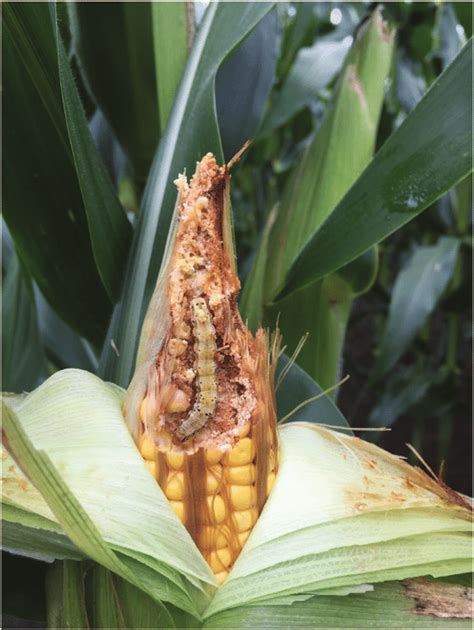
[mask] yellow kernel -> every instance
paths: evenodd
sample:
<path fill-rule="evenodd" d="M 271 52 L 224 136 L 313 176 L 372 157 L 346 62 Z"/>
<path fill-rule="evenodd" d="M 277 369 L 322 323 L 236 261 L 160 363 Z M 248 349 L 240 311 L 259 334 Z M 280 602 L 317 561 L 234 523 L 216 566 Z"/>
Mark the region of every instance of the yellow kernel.
<path fill-rule="evenodd" d="M 208 563 L 214 573 L 218 573 L 224 570 L 229 567 L 232 561 L 232 555 L 229 547 L 225 547 L 221 549 L 210 553 Z"/>
<path fill-rule="evenodd" d="M 220 450 L 205 449 L 205 459 L 207 464 L 212 466 L 213 465 L 217 464 L 222 458 L 224 454 L 224 452 Z"/>
<path fill-rule="evenodd" d="M 238 532 L 243 532 L 252 528 L 256 521 L 258 517 L 258 512 L 256 508 L 246 510 L 233 512 L 232 516 L 235 524 L 235 526 Z"/>
<path fill-rule="evenodd" d="M 184 474 L 180 472 L 172 472 L 168 478 L 165 488 L 165 493 L 168 499 L 173 500 L 184 500 Z"/>
<path fill-rule="evenodd" d="M 147 398 L 145 397 L 140 404 L 139 411 L 139 416 L 142 423 L 145 424 L 146 418 L 146 404 Z"/>
<path fill-rule="evenodd" d="M 228 572 L 226 571 L 221 571 L 217 573 L 216 572 L 215 576 L 219 584 L 222 584 L 226 579 L 228 575 Z"/>
<path fill-rule="evenodd" d="M 206 493 L 211 494 L 215 492 L 221 484 L 222 474 L 222 465 L 217 465 L 208 469 L 206 476 Z"/>
<path fill-rule="evenodd" d="M 231 451 L 226 454 L 225 463 L 230 466 L 240 466 L 251 463 L 255 456 L 255 443 L 248 437 L 242 439 L 235 445 Z"/>
<path fill-rule="evenodd" d="M 144 461 L 148 469 L 154 478 L 156 479 L 156 463 L 155 461 L 145 460 Z"/>
<path fill-rule="evenodd" d="M 223 499 L 220 495 L 207 496 L 207 501 L 211 523 L 216 524 L 220 524 L 225 520 L 226 514 L 226 507 L 225 503 Z"/>
<path fill-rule="evenodd" d="M 269 495 L 273 487 L 276 477 L 275 473 L 273 472 L 272 472 L 268 474 L 267 479 L 267 495 Z"/>
<path fill-rule="evenodd" d="M 243 510 L 248 509 L 256 505 L 257 499 L 257 495 L 255 487 L 251 485 L 242 486 L 240 485 L 232 485 L 230 488 L 230 498 L 232 506 L 236 510 Z"/>
<path fill-rule="evenodd" d="M 185 411 L 189 408 L 190 402 L 188 397 L 185 392 L 179 389 L 172 388 L 170 392 L 169 397 L 166 404 L 166 411 L 169 413 L 180 413 Z"/>
<path fill-rule="evenodd" d="M 182 469 L 184 464 L 184 453 L 166 453 L 166 461 L 169 467 L 173 469 L 178 470 Z"/>
<path fill-rule="evenodd" d="M 212 526 L 206 526 L 201 529 L 199 536 L 199 547 L 202 549 L 206 549 L 213 550 L 220 549 L 228 545 L 228 541 L 227 537 L 223 531 Z"/>
<path fill-rule="evenodd" d="M 251 422 L 247 422 L 241 429 L 239 432 L 239 436 L 242 438 L 246 437 L 249 434 L 251 426 Z"/>
<path fill-rule="evenodd" d="M 256 478 L 256 474 L 255 465 L 250 464 L 243 466 L 234 466 L 225 468 L 225 476 L 227 480 L 231 483 L 238 485 L 250 485 L 254 482 Z"/>
<path fill-rule="evenodd" d="M 238 539 L 241 547 L 243 547 L 245 544 L 251 532 L 250 528 L 249 530 L 246 531 L 238 534 Z"/>
<path fill-rule="evenodd" d="M 169 502 L 175 513 L 182 522 L 184 522 L 185 516 L 185 506 L 183 501 L 169 501 Z"/>
<path fill-rule="evenodd" d="M 145 434 L 143 434 L 140 440 L 140 445 L 139 449 L 141 454 L 144 459 L 151 460 L 155 460 L 155 451 L 156 451 L 154 442 L 150 437 Z"/>

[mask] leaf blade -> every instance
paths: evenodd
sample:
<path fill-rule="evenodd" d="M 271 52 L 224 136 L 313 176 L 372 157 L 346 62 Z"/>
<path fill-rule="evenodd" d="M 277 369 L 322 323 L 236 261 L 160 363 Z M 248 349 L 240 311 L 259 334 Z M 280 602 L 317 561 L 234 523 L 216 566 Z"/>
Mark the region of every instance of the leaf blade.
<path fill-rule="evenodd" d="M 332 214 L 309 240 L 289 271 L 284 285 L 279 293 L 280 297 L 309 284 L 344 265 L 412 219 L 471 171 L 471 151 L 470 90 L 465 78 L 469 73 L 472 49 L 472 38 L 452 63 L 433 85 L 414 110 L 383 146 Z M 457 99 L 453 102 L 452 93 L 457 93 Z M 441 145 L 445 151 L 438 151 Z"/>

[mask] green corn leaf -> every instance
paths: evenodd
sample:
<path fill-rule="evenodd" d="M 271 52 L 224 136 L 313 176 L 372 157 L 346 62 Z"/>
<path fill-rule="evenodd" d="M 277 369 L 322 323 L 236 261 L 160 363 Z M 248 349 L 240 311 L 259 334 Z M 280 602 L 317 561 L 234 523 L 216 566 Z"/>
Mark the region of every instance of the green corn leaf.
<path fill-rule="evenodd" d="M 165 129 L 174 100 L 184 69 L 194 33 L 194 10 L 192 4 L 187 2 L 159 3 L 161 2 L 151 3 L 151 12 L 158 106 L 161 130 Z"/>
<path fill-rule="evenodd" d="M 327 220 L 309 240 L 288 273 L 283 288 L 280 292 L 281 297 L 311 283 L 346 264 L 402 226 L 428 207 L 441 195 L 471 172 L 471 99 L 469 82 L 465 79 L 470 73 L 472 54 L 472 38 L 452 63 L 434 83 L 422 100 L 381 148 L 373 160 Z"/>
<path fill-rule="evenodd" d="M 97 345 L 101 342 L 111 311 L 111 304 L 98 272 L 91 245 L 88 224 L 68 136 L 59 82 L 55 38 L 47 4 L 9 4 L 4 11 L 4 85 L 9 94 L 4 113 L 9 122 L 4 129 L 5 152 L 9 155 L 5 165 L 4 216 L 22 261 L 30 276 L 34 278 L 44 296 L 62 318 L 83 336 Z"/>
<path fill-rule="evenodd" d="M 14 252 L 9 261 L 8 269 L 4 282 L 2 318 L 2 381 L 4 389 L 11 392 L 20 392 L 31 389 L 38 385 L 47 376 L 47 369 L 45 356 L 38 325 L 38 320 L 32 283 Z"/>
<path fill-rule="evenodd" d="M 55 21 L 55 31 L 59 76 L 65 117 L 77 175 L 87 217 L 92 247 L 99 274 L 112 302 L 116 302 L 119 296 L 124 266 L 130 243 L 132 228 L 116 195 L 104 165 L 99 156 L 88 128 L 86 119 L 59 30 L 58 15 L 54 4 L 52 11 Z"/>
<path fill-rule="evenodd" d="M 398 275 L 393 288 L 388 319 L 381 344 L 380 353 L 374 368 L 375 373 L 379 378 L 397 363 L 436 306 L 451 278 L 455 267 L 459 246 L 459 240 L 451 237 L 442 237 L 435 245 L 418 247 Z"/>
<path fill-rule="evenodd" d="M 320 38 L 313 46 L 300 49 L 293 65 L 280 91 L 275 97 L 259 131 L 259 137 L 263 137 L 269 134 L 287 121 L 315 98 L 319 92 L 333 80 L 339 71 L 350 46 L 350 38 L 334 41 L 328 38 Z"/>
<path fill-rule="evenodd" d="M 90 627 L 88 620 L 85 601 L 85 575 L 86 569 L 82 563 L 67 560 L 56 562 L 49 570 L 46 582 L 46 590 L 48 621 L 48 628 L 66 628 L 77 629 Z"/>
<path fill-rule="evenodd" d="M 280 27 L 276 7 L 262 19 L 252 32 L 232 53 L 219 69 L 216 79 L 216 107 L 225 160 L 230 160 L 240 149 L 245 141 L 254 138 L 260 124 L 275 77 L 277 59 L 279 51 Z"/>
<path fill-rule="evenodd" d="M 260 605 L 239 607 L 219 613 L 206 620 L 203 628 L 250 628 L 270 626 L 276 628 L 346 628 L 350 627 L 365 628 L 383 627 L 400 628 L 469 628 L 471 623 L 469 619 L 470 599 L 464 588 L 441 582 L 422 580 L 411 580 L 403 583 L 392 582 L 376 585 L 371 592 L 350 594 L 344 597 L 318 595 L 304 601 L 295 602 L 290 605 Z M 440 601 L 445 602 L 448 613 L 440 610 Z"/>
<path fill-rule="evenodd" d="M 121 306 L 116 310 L 109 333 L 109 342 L 113 342 L 119 353 L 118 357 L 110 343 L 106 345 L 102 363 L 102 374 L 121 385 L 127 386 L 132 375 L 141 327 L 146 308 L 153 291 L 161 262 L 176 196 L 173 180 L 185 169 L 189 172 L 194 172 L 195 161 L 211 150 L 221 163 L 223 158 L 215 111 L 214 83 L 218 68 L 229 53 L 255 26 L 272 7 L 272 3 L 210 3 L 195 38 L 170 118 L 151 170 L 135 235 L 128 269 L 125 281 L 125 289 Z"/>
<path fill-rule="evenodd" d="M 75 2 L 67 4 L 72 35 L 72 48 L 78 59 L 85 85 L 108 119 L 116 135 L 132 162 L 135 176 L 141 181 L 145 181 L 160 135 L 159 113 L 157 106 L 157 89 L 155 79 L 152 22 L 152 4 L 145 2 L 125 2 L 112 6 L 105 3 L 90 3 Z"/>

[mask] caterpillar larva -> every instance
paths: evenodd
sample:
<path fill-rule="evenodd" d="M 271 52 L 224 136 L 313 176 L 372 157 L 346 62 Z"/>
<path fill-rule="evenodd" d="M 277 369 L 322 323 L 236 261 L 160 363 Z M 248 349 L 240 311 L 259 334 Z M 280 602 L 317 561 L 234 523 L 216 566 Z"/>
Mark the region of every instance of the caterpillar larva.
<path fill-rule="evenodd" d="M 195 339 L 195 365 L 197 373 L 197 393 L 195 402 L 187 417 L 176 432 L 177 436 L 183 441 L 188 439 L 203 427 L 214 413 L 217 400 L 216 368 L 214 355 L 217 349 L 216 344 L 216 333 L 212 322 L 212 318 L 204 298 L 194 298 L 191 303 L 193 331 Z"/>

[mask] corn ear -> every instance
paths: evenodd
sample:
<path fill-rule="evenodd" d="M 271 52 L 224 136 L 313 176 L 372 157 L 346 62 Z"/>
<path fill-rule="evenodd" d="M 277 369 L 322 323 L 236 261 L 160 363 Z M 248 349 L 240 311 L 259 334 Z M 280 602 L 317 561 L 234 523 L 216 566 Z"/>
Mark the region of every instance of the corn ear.
<path fill-rule="evenodd" d="M 241 320 L 237 307 L 240 285 L 236 270 L 230 215 L 228 166 L 218 167 L 212 154 L 208 154 L 199 162 L 190 183 L 182 174 L 176 181 L 178 198 L 162 267 L 144 324 L 134 377 L 127 393 L 124 408 L 127 423 L 150 472 L 160 485 L 175 512 L 185 525 L 219 582 L 223 582 L 246 542 L 272 488 L 278 469 L 278 450 L 272 364 L 267 334 L 260 328 L 254 337 Z M 273 346 L 273 357 L 277 356 L 278 338 Z"/>

